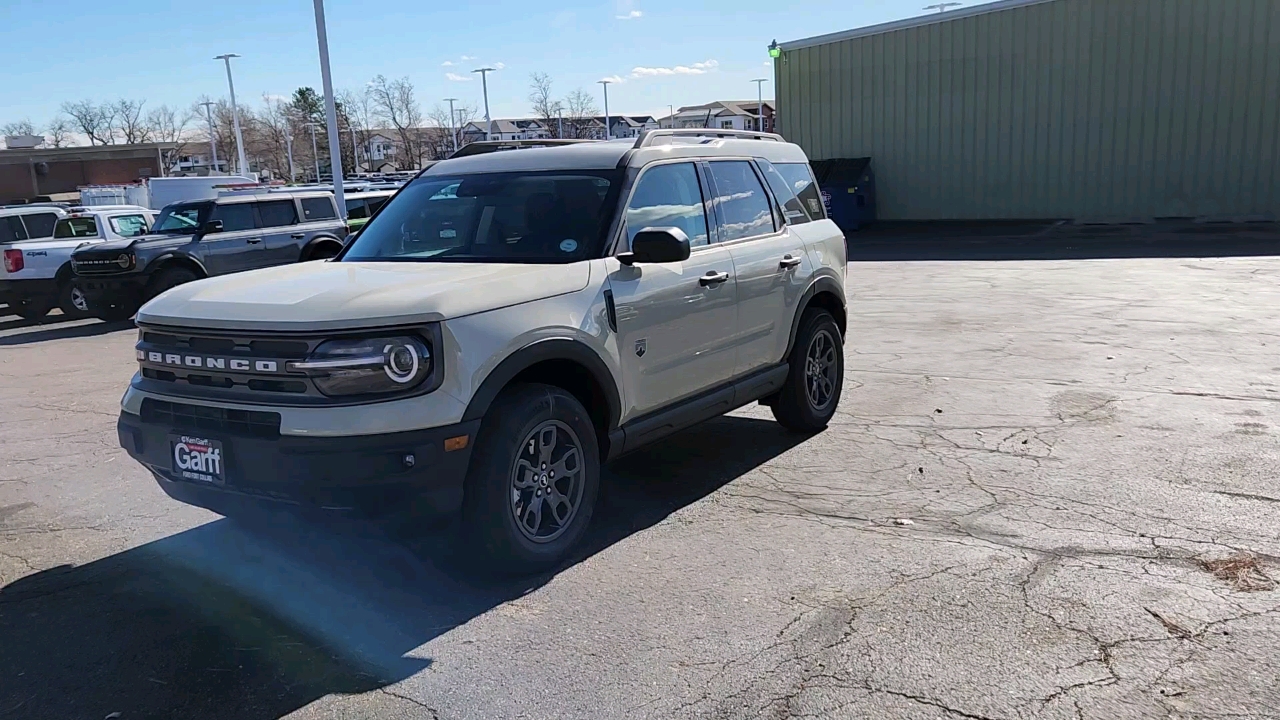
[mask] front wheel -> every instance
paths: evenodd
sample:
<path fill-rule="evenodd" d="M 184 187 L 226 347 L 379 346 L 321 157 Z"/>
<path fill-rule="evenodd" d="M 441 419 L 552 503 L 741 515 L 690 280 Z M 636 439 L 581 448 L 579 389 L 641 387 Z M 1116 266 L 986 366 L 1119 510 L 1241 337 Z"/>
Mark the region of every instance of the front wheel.
<path fill-rule="evenodd" d="M 466 482 L 463 520 L 471 544 L 498 572 L 524 574 L 541 571 L 564 560 L 586 533 L 598 494 L 600 465 L 596 431 L 586 410 L 576 398 L 558 387 L 529 383 L 506 390 L 490 408 L 478 436 Z"/>
<path fill-rule="evenodd" d="M 160 271 L 147 286 L 146 299 L 151 299 L 174 287 L 199 279 L 199 275 L 185 267 L 168 267 Z"/>
<path fill-rule="evenodd" d="M 800 432 L 816 432 L 826 427 L 836 411 L 840 398 L 843 380 L 843 350 L 841 333 L 833 317 L 824 310 L 812 309 L 805 312 L 789 360 L 790 370 L 782 389 L 772 403 L 772 411 L 777 421 L 789 430 Z"/>
<path fill-rule="evenodd" d="M 90 313 L 87 299 L 82 290 L 69 280 L 65 280 L 59 285 L 58 305 L 64 315 L 69 318 L 74 319 L 87 317 Z"/>

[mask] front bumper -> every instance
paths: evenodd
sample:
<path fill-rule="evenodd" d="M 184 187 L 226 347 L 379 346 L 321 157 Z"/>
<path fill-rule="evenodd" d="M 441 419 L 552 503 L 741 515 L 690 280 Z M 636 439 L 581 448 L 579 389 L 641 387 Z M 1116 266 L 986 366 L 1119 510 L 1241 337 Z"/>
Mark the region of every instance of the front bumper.
<path fill-rule="evenodd" d="M 117 276 L 76 276 L 74 282 L 84 295 L 90 311 L 112 307 L 128 307 L 135 308 L 142 304 L 148 277 L 142 273 Z"/>
<path fill-rule="evenodd" d="M 45 279 L 10 279 L 0 280 L 0 303 L 5 303 L 11 307 L 29 303 L 52 303 L 56 300 L 58 293 L 58 284 L 56 279 L 49 278 Z"/>
<path fill-rule="evenodd" d="M 192 417 L 177 409 L 190 406 L 167 404 L 159 413 L 144 405 L 142 415 L 122 411 L 118 421 L 118 438 L 123 449 L 152 472 L 163 491 L 176 500 L 231 516 L 248 509 L 265 506 L 294 506 L 304 510 L 352 511 L 375 516 L 406 508 L 433 514 L 448 514 L 461 508 L 464 480 L 480 421 L 400 433 L 318 438 L 272 434 L 269 427 L 248 424 L 234 411 L 215 412 L 207 409 Z M 217 483 L 182 479 L 174 473 L 171 437 L 190 433 L 222 442 L 224 481 Z M 467 436 L 465 448 L 445 451 L 445 439 Z"/>

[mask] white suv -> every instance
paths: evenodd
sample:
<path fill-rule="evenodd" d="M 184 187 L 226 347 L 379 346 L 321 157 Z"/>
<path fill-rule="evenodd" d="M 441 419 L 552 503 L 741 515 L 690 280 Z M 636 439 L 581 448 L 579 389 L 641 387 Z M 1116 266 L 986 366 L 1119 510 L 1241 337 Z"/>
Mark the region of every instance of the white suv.
<path fill-rule="evenodd" d="M 596 499 L 601 463 L 693 424 L 757 400 L 769 406 L 784 427 L 805 433 L 825 428 L 839 402 L 843 370 L 845 246 L 841 231 L 828 219 L 803 151 L 773 134 L 659 129 L 637 139 L 501 152 L 442 161 L 417 176 L 377 213 L 337 258 L 198 281 L 167 291 L 137 312 L 139 369 L 122 401 L 119 440 L 173 498 L 229 515 L 258 502 L 377 513 L 407 507 L 462 512 L 473 546 L 506 570 L 531 571 L 558 562 L 585 533 Z"/>

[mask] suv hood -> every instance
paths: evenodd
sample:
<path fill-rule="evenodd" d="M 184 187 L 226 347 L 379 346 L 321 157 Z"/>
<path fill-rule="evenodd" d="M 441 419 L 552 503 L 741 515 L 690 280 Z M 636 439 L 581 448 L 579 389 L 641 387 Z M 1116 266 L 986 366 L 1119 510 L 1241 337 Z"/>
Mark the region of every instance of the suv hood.
<path fill-rule="evenodd" d="M 144 305 L 136 316 L 139 323 L 220 329 L 311 331 L 414 324 L 459 317 L 582 290 L 590 278 L 590 262 L 556 265 L 474 263 L 327 262 L 313 261 L 213 278 L 178 286 Z"/>

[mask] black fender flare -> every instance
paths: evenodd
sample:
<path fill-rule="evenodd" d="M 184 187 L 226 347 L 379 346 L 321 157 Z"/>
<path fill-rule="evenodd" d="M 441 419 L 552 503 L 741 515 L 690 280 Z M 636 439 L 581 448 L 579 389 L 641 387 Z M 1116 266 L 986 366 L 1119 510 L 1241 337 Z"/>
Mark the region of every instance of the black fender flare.
<path fill-rule="evenodd" d="M 340 253 L 345 244 L 343 240 L 333 235 L 325 234 L 315 236 L 304 245 L 299 256 L 299 262 L 305 261 L 314 246 L 323 242 L 331 241 L 337 244 Z"/>
<path fill-rule="evenodd" d="M 199 259 L 189 254 L 171 251 L 158 256 L 147 263 L 146 273 L 149 278 L 162 271 L 167 267 L 175 264 L 193 266 L 202 277 L 210 277 L 207 269 Z"/>
<path fill-rule="evenodd" d="M 790 357 L 793 348 L 800 328 L 800 322 L 805 310 L 809 305 L 814 296 L 821 292 L 829 292 L 840 298 L 842 303 L 847 307 L 843 287 L 838 280 L 830 276 L 824 275 L 817 278 L 806 290 L 798 302 L 790 331 L 790 335 L 786 351 L 783 356 L 784 360 Z"/>
<path fill-rule="evenodd" d="M 621 412 L 621 402 L 615 381 L 606 364 L 595 351 L 581 341 L 565 338 L 553 338 L 534 342 L 514 352 L 499 363 L 482 382 L 472 397 L 462 417 L 463 422 L 482 419 L 497 396 L 515 377 L 525 370 L 539 363 L 555 360 L 569 361 L 584 367 L 601 389 L 606 405 L 607 432 L 617 428 Z"/>

